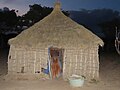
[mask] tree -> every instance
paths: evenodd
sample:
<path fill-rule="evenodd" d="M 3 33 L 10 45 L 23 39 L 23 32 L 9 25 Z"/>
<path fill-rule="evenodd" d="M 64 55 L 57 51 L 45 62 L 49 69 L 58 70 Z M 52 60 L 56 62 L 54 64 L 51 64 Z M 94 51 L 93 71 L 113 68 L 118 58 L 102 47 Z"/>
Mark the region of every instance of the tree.
<path fill-rule="evenodd" d="M 39 21 L 48 15 L 52 12 L 53 8 L 48 7 L 44 6 L 42 8 L 42 6 L 38 4 L 33 4 L 35 5 L 29 5 L 29 9 L 30 8 L 28 12 L 24 15 L 22 16 L 26 23 L 30 22 L 29 21 L 30 19 L 33 23 L 33 24 Z M 63 11 L 64 14 L 68 16 L 69 16 L 69 15 L 67 11 Z"/>
<path fill-rule="evenodd" d="M 98 25 L 102 28 L 102 29 L 106 37 L 104 41 L 105 41 L 105 45 L 106 51 L 109 51 L 113 49 L 114 51 L 115 49 L 115 45 L 114 47 L 115 44 L 115 40 L 116 36 L 115 38 L 116 32 L 116 26 L 119 30 L 120 28 L 120 19 L 118 18 L 116 18 L 110 21 L 104 22 Z"/>
<path fill-rule="evenodd" d="M 105 34 L 106 38 L 110 38 L 108 39 L 112 38 L 110 39 L 115 39 L 115 37 L 116 27 L 120 28 L 120 19 L 118 18 L 114 18 L 114 19 L 110 21 L 104 22 L 98 25 L 102 28 L 102 29 Z"/>
<path fill-rule="evenodd" d="M 12 27 L 13 25 L 14 27 L 17 21 L 17 16 L 15 10 L 7 10 L 5 9 L 4 11 L 0 12 L 0 21 L 1 23 L 5 23 L 7 26 L 11 26 Z"/>
<path fill-rule="evenodd" d="M 18 21 L 18 18 L 16 13 L 15 10 L 9 10 L 9 8 L 5 7 L 0 13 L 0 32 L 3 33 L 14 29 L 15 28 Z"/>

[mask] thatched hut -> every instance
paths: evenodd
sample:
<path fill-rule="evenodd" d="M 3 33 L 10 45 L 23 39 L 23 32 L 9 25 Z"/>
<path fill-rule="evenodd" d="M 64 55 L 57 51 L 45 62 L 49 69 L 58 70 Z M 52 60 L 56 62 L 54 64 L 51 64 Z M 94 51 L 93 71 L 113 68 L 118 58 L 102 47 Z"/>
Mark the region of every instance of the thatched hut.
<path fill-rule="evenodd" d="M 99 45 L 103 45 L 103 41 L 98 37 L 90 31 L 83 26 L 78 24 L 62 13 L 60 9 L 60 3 L 56 2 L 54 9 L 51 14 L 46 17 L 45 18 L 24 31 L 14 38 L 9 40 L 10 48 L 8 59 L 8 75 L 14 75 L 18 76 L 21 75 L 27 75 L 27 77 L 31 75 L 34 76 L 39 75 L 39 76 L 43 74 L 42 70 L 40 69 L 49 67 L 48 66 L 48 62 L 52 57 L 51 55 L 57 52 L 59 53 L 59 54 L 55 56 L 59 56 L 61 59 L 62 66 L 61 64 L 62 71 L 61 69 L 63 79 L 66 79 L 73 74 L 82 75 L 86 77 L 88 79 L 95 79 L 99 77 L 99 58 L 98 51 Z M 52 54 L 50 53 L 53 52 Z"/>

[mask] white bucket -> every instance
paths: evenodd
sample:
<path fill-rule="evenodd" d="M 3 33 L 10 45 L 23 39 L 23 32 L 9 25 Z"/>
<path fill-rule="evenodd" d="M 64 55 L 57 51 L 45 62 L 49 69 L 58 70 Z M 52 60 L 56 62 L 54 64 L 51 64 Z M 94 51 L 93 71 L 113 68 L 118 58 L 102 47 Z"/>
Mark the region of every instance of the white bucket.
<path fill-rule="evenodd" d="M 84 83 L 84 77 L 82 76 L 77 75 L 73 75 L 69 78 L 69 82 L 71 86 L 76 87 L 82 87 Z"/>

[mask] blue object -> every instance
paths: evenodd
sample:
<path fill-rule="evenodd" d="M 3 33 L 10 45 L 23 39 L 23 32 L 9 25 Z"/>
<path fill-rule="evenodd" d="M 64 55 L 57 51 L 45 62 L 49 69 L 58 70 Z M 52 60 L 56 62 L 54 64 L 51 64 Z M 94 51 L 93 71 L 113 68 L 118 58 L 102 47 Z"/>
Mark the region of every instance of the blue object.
<path fill-rule="evenodd" d="M 49 66 L 48 64 L 47 69 L 43 69 L 43 73 L 48 74 L 49 74 Z"/>

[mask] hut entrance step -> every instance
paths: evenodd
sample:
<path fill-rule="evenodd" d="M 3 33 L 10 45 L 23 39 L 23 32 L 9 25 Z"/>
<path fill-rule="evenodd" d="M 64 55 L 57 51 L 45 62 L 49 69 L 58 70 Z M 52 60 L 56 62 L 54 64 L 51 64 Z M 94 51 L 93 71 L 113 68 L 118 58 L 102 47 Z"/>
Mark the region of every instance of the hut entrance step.
<path fill-rule="evenodd" d="M 62 76 L 63 68 L 63 57 L 64 49 L 51 47 L 52 48 L 47 49 L 49 50 L 48 54 L 49 52 L 49 61 L 48 59 L 50 70 L 49 75 L 50 73 L 50 78 L 55 79 L 56 78 L 60 78 L 58 77 Z"/>

